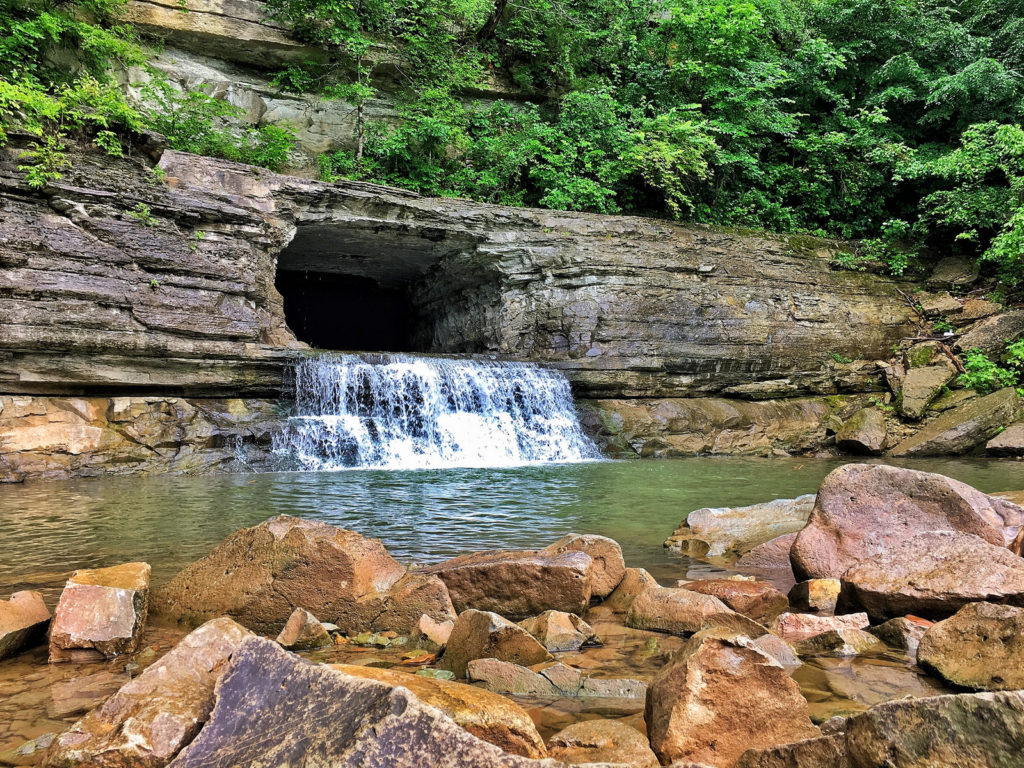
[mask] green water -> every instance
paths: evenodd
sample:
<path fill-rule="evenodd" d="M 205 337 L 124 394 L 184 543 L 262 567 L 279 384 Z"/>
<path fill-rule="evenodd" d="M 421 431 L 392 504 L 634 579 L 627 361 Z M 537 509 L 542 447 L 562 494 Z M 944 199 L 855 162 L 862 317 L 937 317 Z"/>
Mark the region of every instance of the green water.
<path fill-rule="evenodd" d="M 505 469 L 455 469 L 439 471 L 360 471 L 198 476 L 140 476 L 0 486 L 0 593 L 27 587 L 57 588 L 69 570 L 135 560 L 150 562 L 156 582 L 164 581 L 183 565 L 202 556 L 232 531 L 283 513 L 314 517 L 382 539 L 393 555 L 405 562 L 428 562 L 483 548 L 538 548 L 571 531 L 608 535 L 622 544 L 628 565 L 645 567 L 662 580 L 684 577 L 689 569 L 708 568 L 663 550 L 662 543 L 689 511 L 704 506 L 738 505 L 813 492 L 827 473 L 845 461 L 816 459 L 695 458 L 541 466 Z M 944 473 L 989 492 L 1024 488 L 1024 462 L 950 459 L 900 463 L 906 466 Z"/>

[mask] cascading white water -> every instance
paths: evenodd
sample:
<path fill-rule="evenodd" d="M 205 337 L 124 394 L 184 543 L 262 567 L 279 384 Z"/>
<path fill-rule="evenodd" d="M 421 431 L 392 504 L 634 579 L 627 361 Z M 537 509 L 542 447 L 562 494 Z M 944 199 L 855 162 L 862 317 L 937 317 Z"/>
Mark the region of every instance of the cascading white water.
<path fill-rule="evenodd" d="M 531 364 L 391 355 L 383 356 L 334 355 L 306 359 L 296 366 L 296 415 L 291 417 L 275 445 L 277 452 L 291 455 L 305 471 L 351 468 L 412 469 L 455 467 L 498 467 L 537 463 L 590 461 L 601 458 L 598 450 L 579 425 L 567 380 L 560 374 Z"/>

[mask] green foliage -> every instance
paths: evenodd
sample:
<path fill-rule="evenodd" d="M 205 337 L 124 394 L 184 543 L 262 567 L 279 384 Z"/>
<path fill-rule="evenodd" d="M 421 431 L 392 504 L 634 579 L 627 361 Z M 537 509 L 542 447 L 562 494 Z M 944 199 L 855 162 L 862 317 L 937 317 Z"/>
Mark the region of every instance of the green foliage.
<path fill-rule="evenodd" d="M 1017 386 L 1024 381 L 1024 339 L 1008 345 L 999 362 L 991 360 L 980 349 L 972 349 L 964 355 L 964 367 L 967 372 L 958 377 L 958 382 L 965 387 L 972 388 L 980 393 L 985 394 L 1000 388 Z"/>
<path fill-rule="evenodd" d="M 146 203 L 138 202 L 133 208 L 127 212 L 127 215 L 138 221 L 146 227 L 157 225 L 158 221 L 152 214 L 150 207 Z"/>

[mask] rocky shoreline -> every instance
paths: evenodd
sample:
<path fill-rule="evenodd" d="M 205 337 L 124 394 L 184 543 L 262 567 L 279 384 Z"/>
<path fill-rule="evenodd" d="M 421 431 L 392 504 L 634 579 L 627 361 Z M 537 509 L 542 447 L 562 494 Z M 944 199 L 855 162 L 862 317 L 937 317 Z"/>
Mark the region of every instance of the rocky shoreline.
<path fill-rule="evenodd" d="M 698 765 L 726 768 L 1013 765 L 1024 746 L 1024 646 L 1019 642 L 1024 624 L 1024 508 L 942 476 L 887 466 L 848 464 L 830 473 L 815 496 L 735 510 L 697 510 L 667 543 L 728 566 L 738 575 L 661 585 L 641 569 L 628 567 L 616 542 L 597 535 L 570 535 L 539 550 L 476 552 L 428 567 L 410 569 L 394 560 L 380 542 L 324 523 L 284 516 L 237 532 L 165 584 L 151 587 L 145 562 L 77 572 L 69 579 L 52 614 L 39 593 L 23 592 L 0 604 L 0 691 L 15 691 L 2 710 L 47 701 L 45 722 L 0 733 L 0 764 L 63 766 L 268 766 L 286 764 L 431 766 Z M 830 707 L 811 682 L 837 664 L 878 673 L 852 709 Z"/>

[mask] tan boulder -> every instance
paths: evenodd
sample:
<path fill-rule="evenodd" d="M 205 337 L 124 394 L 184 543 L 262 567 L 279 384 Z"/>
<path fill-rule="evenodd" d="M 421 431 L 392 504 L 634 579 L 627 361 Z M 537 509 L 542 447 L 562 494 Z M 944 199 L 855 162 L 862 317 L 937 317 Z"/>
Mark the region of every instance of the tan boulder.
<path fill-rule="evenodd" d="M 332 664 L 330 668 L 352 676 L 375 680 L 394 686 L 401 686 L 408 689 L 422 702 L 440 710 L 462 728 L 477 737 L 499 747 L 509 753 L 526 757 L 540 758 L 546 755 L 544 743 L 533 722 L 525 711 L 510 699 L 484 689 L 453 681 L 428 678 L 394 670 L 352 665 Z"/>
<path fill-rule="evenodd" d="M 1022 527 L 1015 538 L 1008 547 L 1012 553 L 1018 556 L 1024 556 L 1024 527 Z"/>
<path fill-rule="evenodd" d="M 214 704 L 214 686 L 231 656 L 251 633 L 229 618 L 219 618 L 206 623 L 186 636 L 172 650 L 58 737 L 50 751 L 46 764 L 51 768 L 160 768 L 170 763 L 180 749 L 191 741 L 206 721 Z"/>
<path fill-rule="evenodd" d="M 519 625 L 531 634 L 550 652 L 577 651 L 585 644 L 599 642 L 594 629 L 577 615 L 558 611 L 546 611 L 538 616 L 519 622 Z"/>
<path fill-rule="evenodd" d="M 941 358 L 937 364 L 911 368 L 906 373 L 900 393 L 898 410 L 902 416 L 913 420 L 919 420 L 924 416 L 929 406 L 944 389 L 957 376 L 957 370 L 948 358 Z"/>
<path fill-rule="evenodd" d="M 638 595 L 648 589 L 658 588 L 660 584 L 643 568 L 627 568 L 623 578 L 613 593 L 601 604 L 618 613 L 623 613 L 627 612 Z"/>
<path fill-rule="evenodd" d="M 332 639 L 327 630 L 319 620 L 305 609 L 296 607 L 285 626 L 275 640 L 285 648 L 294 651 L 309 650 L 332 645 Z"/>
<path fill-rule="evenodd" d="M 534 637 L 521 627 L 492 612 L 466 610 L 457 617 L 440 664 L 441 668 L 451 671 L 458 678 L 466 677 L 468 663 L 474 659 L 494 658 L 527 666 L 547 660 L 552 656 Z"/>
<path fill-rule="evenodd" d="M 548 743 L 548 752 L 551 757 L 570 765 L 593 763 L 611 763 L 624 768 L 652 768 L 659 764 L 656 756 L 649 746 L 646 736 L 636 729 L 618 720 L 595 719 L 575 723 L 552 736 Z"/>
<path fill-rule="evenodd" d="M 550 554 L 559 554 L 570 551 L 580 551 L 590 556 L 593 562 L 590 579 L 592 597 L 604 598 L 612 593 L 624 577 L 626 569 L 620 545 L 615 541 L 607 537 L 596 535 L 570 534 L 540 551 Z"/>
<path fill-rule="evenodd" d="M 381 542 L 321 522 L 280 515 L 260 525 L 235 532 L 202 559 L 186 567 L 164 587 L 154 592 L 154 611 L 192 624 L 218 615 L 227 615 L 255 631 L 267 634 L 276 632 L 297 607 L 303 609 L 349 633 L 367 630 L 409 632 L 424 612 L 440 622 L 455 617 L 443 583 L 422 575 L 410 574 L 386 552 Z"/>
<path fill-rule="evenodd" d="M 416 623 L 410 636 L 410 643 L 416 648 L 433 652 L 438 651 L 445 647 L 455 623 L 451 620 L 440 622 L 436 621 L 424 613 Z"/>
<path fill-rule="evenodd" d="M 965 454 L 981 446 L 998 433 L 1001 428 L 1017 419 L 1021 412 L 1021 401 L 1014 388 L 1008 387 L 991 394 L 964 403 L 946 412 L 927 424 L 918 432 L 899 443 L 890 452 L 893 457 L 914 457 Z"/>
<path fill-rule="evenodd" d="M 685 589 L 716 597 L 731 609 L 749 618 L 762 623 L 768 623 L 787 610 L 789 606 L 788 598 L 767 582 L 732 578 L 734 579 L 708 579 L 685 582 L 680 582 L 678 586 Z"/>
<path fill-rule="evenodd" d="M 148 614 L 150 565 L 136 562 L 106 568 L 75 571 L 68 580 L 58 602 L 50 629 L 49 657 L 51 662 L 80 660 L 84 661 L 134 652 L 138 647 Z"/>
<path fill-rule="evenodd" d="M 543 698 L 553 698 L 565 695 L 550 679 L 539 673 L 521 665 L 492 658 L 470 660 L 467 665 L 467 677 L 471 682 L 480 683 L 488 690 L 500 693 Z M 576 686 L 577 690 L 579 686 L 578 680 Z"/>
<path fill-rule="evenodd" d="M 849 768 L 846 753 L 844 733 L 837 733 L 763 749 L 752 749 L 744 752 L 736 764 L 736 768 Z"/>
<path fill-rule="evenodd" d="M 839 450 L 843 452 L 861 455 L 879 455 L 884 449 L 888 438 L 888 434 L 884 415 L 878 408 L 865 408 L 855 413 L 846 421 L 842 425 L 836 433 L 836 443 Z"/>
<path fill-rule="evenodd" d="M 965 605 L 953 616 L 935 624 L 924 633 L 917 651 L 918 665 L 935 672 L 948 681 L 958 686 L 979 690 L 1009 690 L 1024 689 L 1024 609 L 1010 606 L 979 602 Z"/>
<path fill-rule="evenodd" d="M 422 572 L 439 577 L 446 585 L 456 610 L 461 613 L 467 610 L 491 611 L 516 620 L 537 615 L 549 609 L 580 614 L 589 606 L 591 595 L 591 571 L 594 561 L 585 552 L 572 550 L 554 554 L 542 551 L 487 551 L 460 556 L 427 568 Z"/>
<path fill-rule="evenodd" d="M 773 633 L 790 643 L 796 643 L 831 631 L 847 629 L 866 629 L 869 625 L 869 619 L 867 613 L 858 613 L 839 616 L 819 616 L 810 614 L 784 613 L 773 622 L 770 628 Z"/>
<path fill-rule="evenodd" d="M 940 619 L 951 615 L 968 603 L 985 600 L 1024 606 L 1024 560 L 1003 547 L 993 545 L 976 536 L 950 531 L 934 531 L 920 534 L 902 542 L 874 558 L 851 567 L 843 577 L 844 600 L 861 607 L 876 621 L 912 614 L 931 619 Z"/>
<path fill-rule="evenodd" d="M 834 615 L 841 590 L 841 581 L 837 579 L 811 579 L 797 584 L 789 591 L 788 598 L 789 602 L 794 611 L 803 612 L 811 612 L 821 615 Z"/>
<path fill-rule="evenodd" d="M 746 749 L 765 748 L 819 736 L 819 731 L 809 720 L 807 703 L 801 694 L 799 686 L 774 659 L 752 646 L 745 638 L 729 639 L 704 636 L 694 638 L 657 676 L 648 688 L 645 714 L 651 746 L 663 764 L 676 760 L 691 760 L 705 762 L 717 768 L 732 768 Z"/>
<path fill-rule="evenodd" d="M 726 627 L 742 633 L 752 638 L 765 634 L 767 630 L 756 622 L 732 610 L 716 597 L 682 588 L 660 588 L 644 590 L 634 601 L 627 616 L 626 625 L 633 628 L 665 632 L 679 635 L 699 632 L 710 627 Z"/>
<path fill-rule="evenodd" d="M 864 630 L 851 628 L 832 629 L 796 643 L 794 647 L 795 652 L 801 657 L 851 657 L 872 652 L 879 652 L 885 650 L 885 644 L 872 634 Z"/>
<path fill-rule="evenodd" d="M 12 594 L 8 601 L 0 601 L 0 661 L 40 642 L 45 638 L 45 634 L 51 615 L 44 602 L 41 593 L 34 591 L 20 591 Z"/>
<path fill-rule="evenodd" d="M 806 527 L 798 534 L 790 552 L 794 573 L 801 580 L 813 578 L 841 578 L 850 567 L 861 561 L 878 556 L 902 541 L 924 531 L 948 530 L 975 534 L 996 545 L 1006 546 L 1024 523 L 1024 509 L 1005 500 L 989 496 L 953 479 L 940 475 L 884 465 L 847 464 L 833 471 L 823 481 Z"/>

